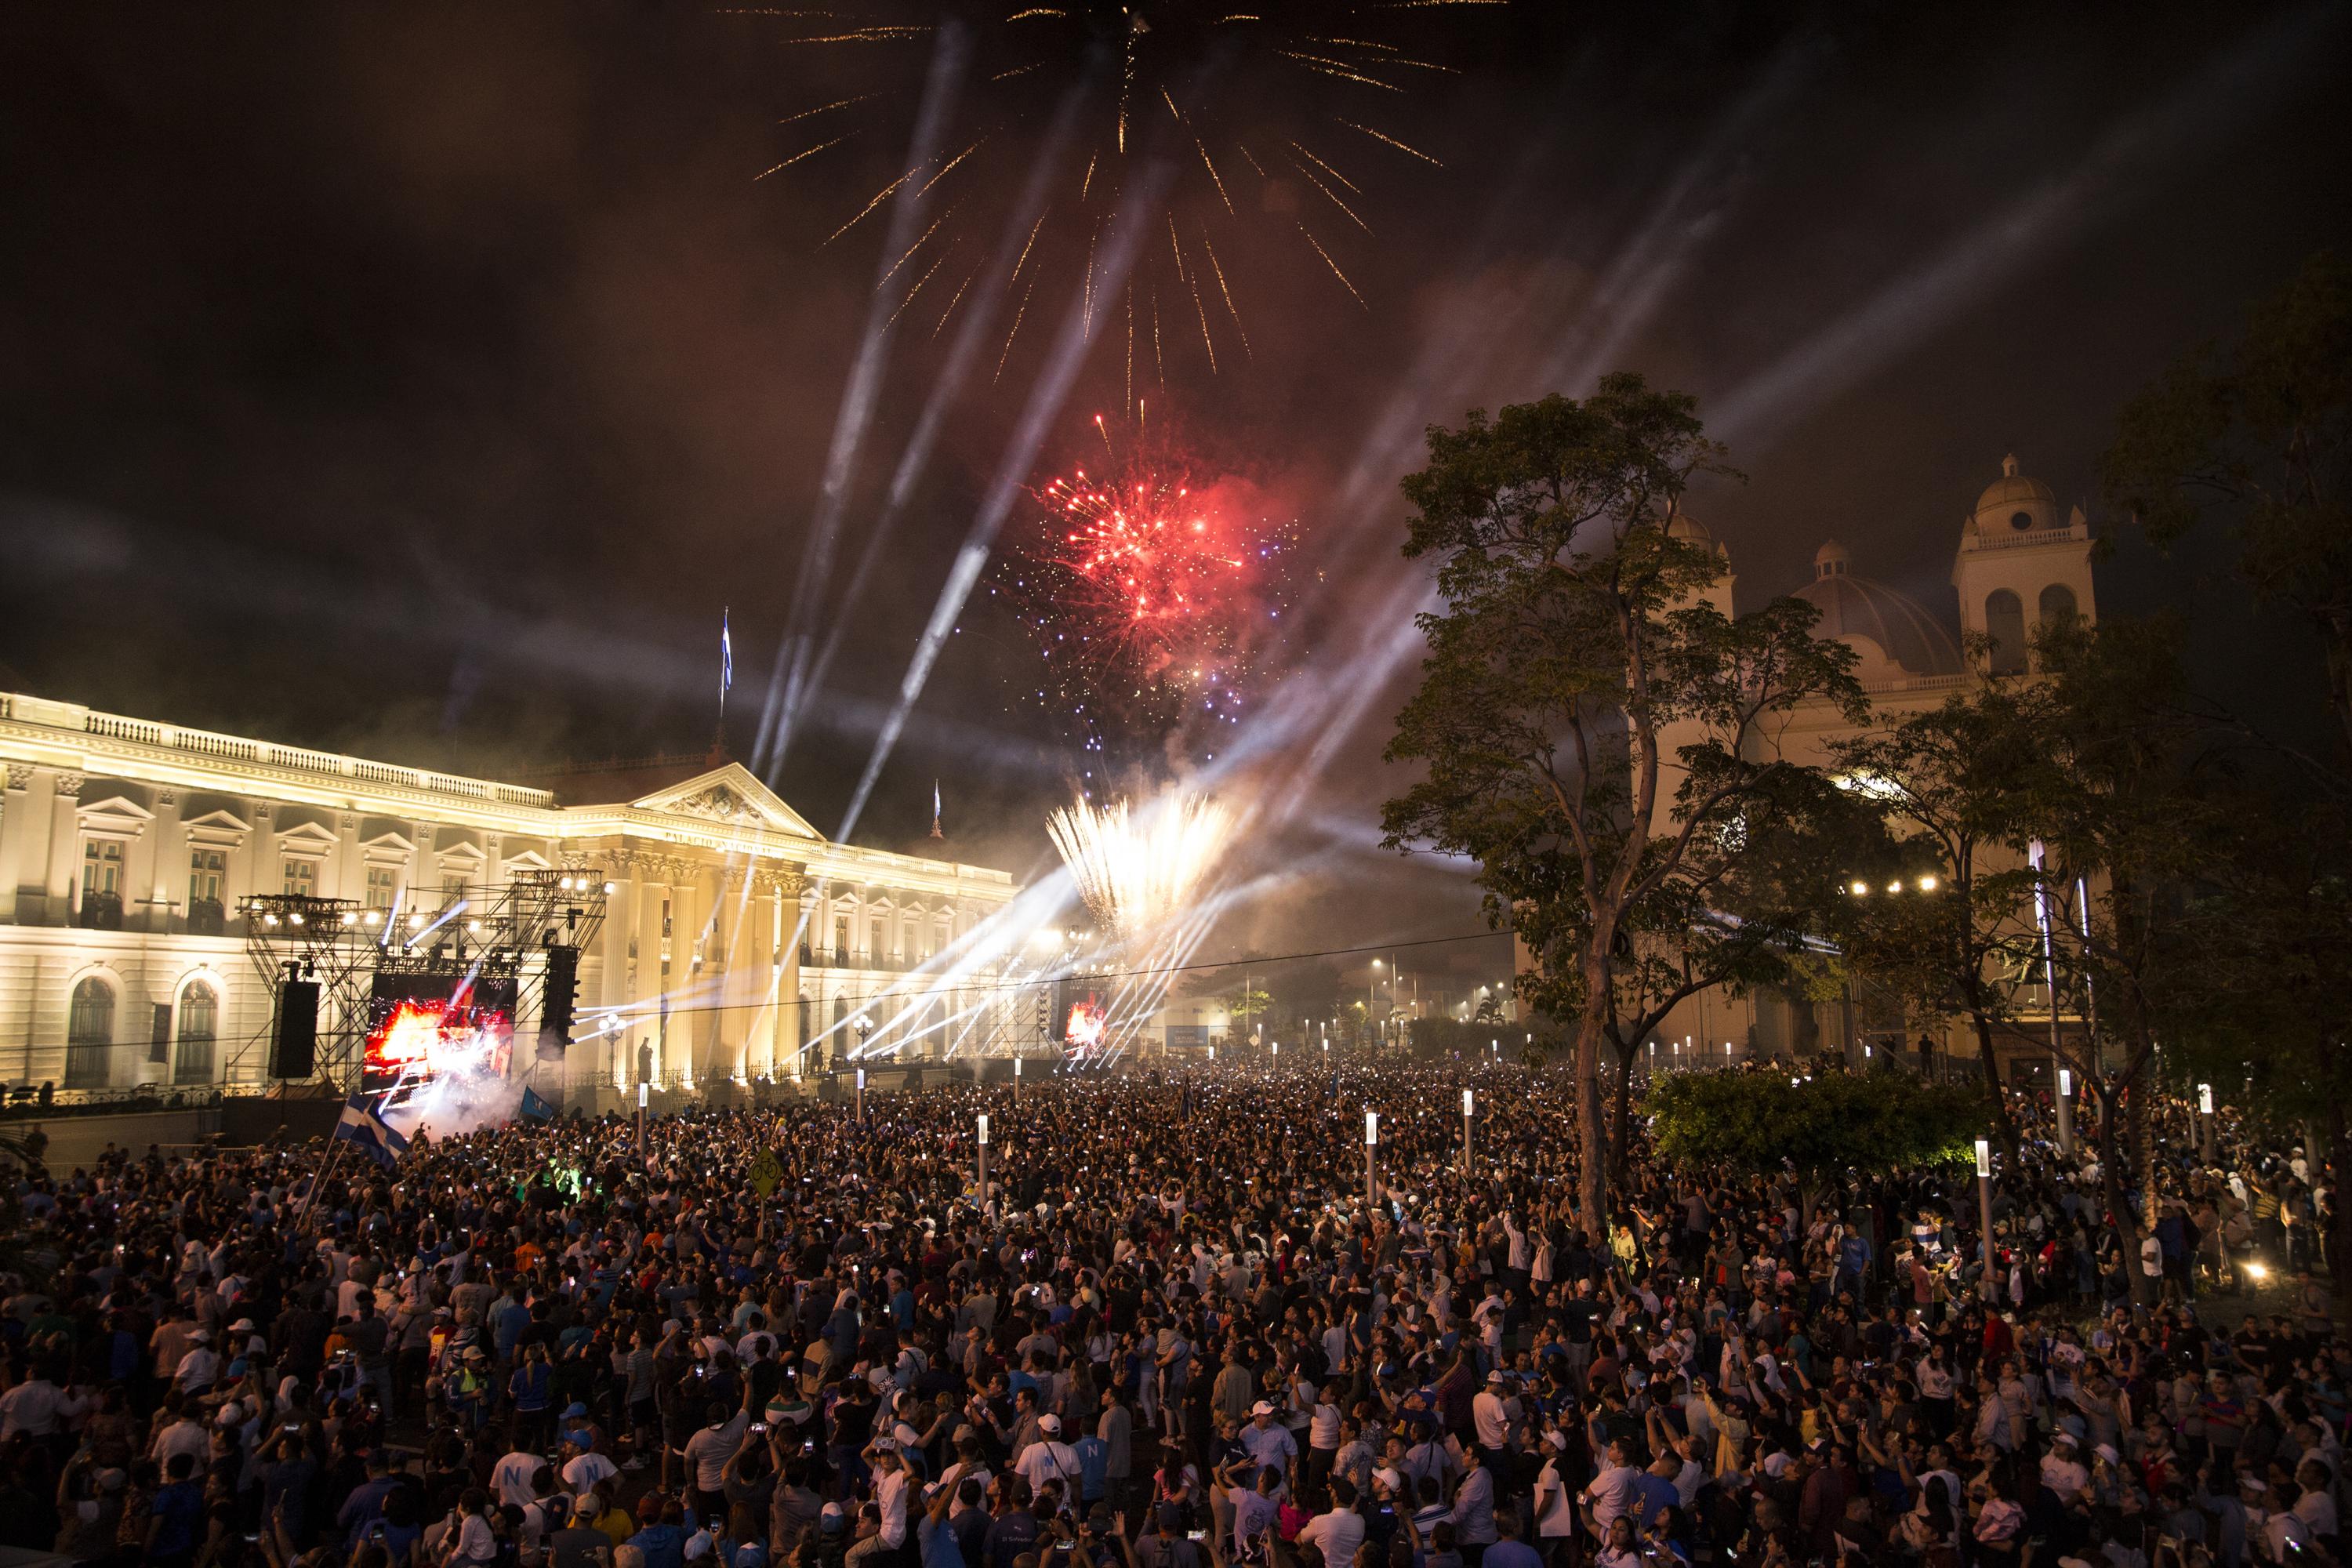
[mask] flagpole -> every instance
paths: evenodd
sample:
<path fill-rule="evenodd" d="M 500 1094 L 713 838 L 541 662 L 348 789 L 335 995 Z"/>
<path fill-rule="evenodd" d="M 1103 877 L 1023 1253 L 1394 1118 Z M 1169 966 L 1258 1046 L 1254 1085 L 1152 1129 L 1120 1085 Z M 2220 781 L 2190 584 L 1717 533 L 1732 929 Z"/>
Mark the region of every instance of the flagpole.
<path fill-rule="evenodd" d="M 346 1139 L 335 1138 L 331 1140 L 335 1145 L 326 1164 L 313 1180 L 310 1194 L 306 1197 L 302 1210 L 295 1218 L 294 1226 L 297 1236 L 300 1235 L 302 1226 L 310 1212 L 316 1205 L 329 1177 L 336 1168 L 341 1155 L 352 1141 Z"/>

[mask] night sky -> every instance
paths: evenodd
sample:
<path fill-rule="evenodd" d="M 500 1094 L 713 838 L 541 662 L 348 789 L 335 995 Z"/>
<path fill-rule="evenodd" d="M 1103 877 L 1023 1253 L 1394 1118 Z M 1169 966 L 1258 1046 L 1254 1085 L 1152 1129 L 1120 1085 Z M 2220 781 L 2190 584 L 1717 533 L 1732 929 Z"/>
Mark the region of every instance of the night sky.
<path fill-rule="evenodd" d="M 1078 310 L 1088 229 L 1070 216 L 1078 169 L 1056 165 L 1023 330 L 997 372 L 1010 295 L 861 594 L 842 591 L 958 331 L 946 290 L 991 257 L 1069 96 L 1080 135 L 1100 128 L 1112 95 L 1078 49 L 1003 82 L 1005 9 L 840 5 L 853 26 L 968 19 L 972 48 L 941 144 L 983 143 L 928 213 L 948 226 L 884 291 L 951 251 L 897 324 L 847 485 L 830 575 L 809 578 L 811 519 L 886 256 L 891 204 L 827 243 L 907 158 L 935 43 L 793 44 L 831 23 L 678 5 L 584 0 L 557 5 L 10 6 L 1 19 L 0 685 L 127 712 L 482 773 L 710 743 L 722 606 L 737 648 L 729 743 L 748 758 L 797 591 L 816 637 L 842 629 L 840 653 L 773 782 L 823 829 L 838 823 L 951 565 L 1008 462 L 1033 483 L 1098 451 L 1089 416 L 1125 404 L 1125 312 L 1109 305 L 1063 397 L 1048 396 L 1054 333 Z M 1376 803 L 1401 784 L 1376 758 L 1412 667 L 1351 659 L 1412 582 L 1395 488 L 1426 424 L 1632 369 L 1691 393 L 1748 479 L 1691 500 L 1731 552 L 1745 605 L 1802 583 L 1824 538 L 1957 624 L 1946 577 L 1961 519 L 2008 450 L 2105 531 L 2093 468 L 2126 395 L 2352 228 L 2334 118 L 2352 46 L 2345 6 L 1461 6 L 1348 19 L 1436 66 L 1388 94 L 1196 41 L 1173 1 L 1144 9 L 1237 204 L 1230 215 L 1162 121 L 1139 114 L 1129 184 L 1153 218 L 1214 234 L 1248 349 L 1213 312 L 1214 374 L 1164 254 L 1145 252 L 1132 275 L 1164 335 L 1146 405 L 1213 474 L 1244 479 L 1305 528 L 1312 575 L 1289 679 L 1368 700 L 1326 742 L 1329 758 L 1292 833 L 1244 847 L 1253 870 L 1297 873 L 1212 940 L 1211 953 L 1432 936 L 1473 929 L 1474 889 L 1462 873 L 1377 853 Z M 856 836 L 913 847 L 939 778 L 957 852 L 1026 874 L 1046 852 L 1040 821 L 1070 770 L 1016 695 L 1034 668 L 983 589 L 938 662 Z M 2249 605 L 2212 544 L 2162 561 L 2126 538 L 2099 581 L 2104 615 L 2189 611 L 2208 692 L 2282 730 L 2308 726 L 2317 682 L 2306 636 Z M 1296 134 L 1362 188 L 1241 170 L 1223 146 L 1281 147 Z M 1442 168 L 1329 127 L 1370 120 Z M 1024 416 L 1044 418 L 1034 465 L 1019 466 Z M 843 143 L 761 179 L 779 161 L 850 131 Z M 1362 300 L 1297 237 L 1303 221 Z"/>

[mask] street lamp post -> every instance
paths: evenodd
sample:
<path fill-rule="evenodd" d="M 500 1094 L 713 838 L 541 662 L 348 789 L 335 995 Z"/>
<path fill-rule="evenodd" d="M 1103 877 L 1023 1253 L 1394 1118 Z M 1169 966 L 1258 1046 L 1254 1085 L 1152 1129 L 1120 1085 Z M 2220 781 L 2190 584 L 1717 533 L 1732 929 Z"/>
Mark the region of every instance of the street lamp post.
<path fill-rule="evenodd" d="M 2074 1154 L 2074 1121 L 2072 1104 L 2073 1076 L 2071 1069 L 2061 1067 L 2057 1073 L 2056 1116 L 2060 1152 L 2070 1157 Z"/>
<path fill-rule="evenodd" d="M 1378 1112 L 1368 1110 L 1365 1113 L 1364 1134 L 1365 1163 L 1365 1196 L 1368 1208 L 1377 1207 L 1376 1151 L 1378 1141 Z"/>
<path fill-rule="evenodd" d="M 1463 1163 L 1465 1173 L 1469 1168 L 1473 1149 L 1474 1090 L 1465 1087 L 1462 1091 L 1461 1098 L 1463 1122 Z"/>
<path fill-rule="evenodd" d="M 862 1126 L 865 1121 L 865 1094 L 866 1076 L 865 1068 L 861 1067 L 856 1069 L 855 1079 L 856 1107 L 855 1113 L 856 1123 Z"/>
<path fill-rule="evenodd" d="M 1980 1138 L 1976 1141 L 1976 1161 L 1979 1182 L 1979 1213 L 1983 1272 L 1982 1294 L 1989 1302 L 1997 1299 L 1991 1190 L 1992 1164 L 1990 1140 Z"/>
<path fill-rule="evenodd" d="M 989 1118 L 986 1113 L 980 1113 L 977 1118 L 977 1173 L 976 1204 L 982 1213 L 986 1212 L 988 1185 L 988 1152 L 990 1133 Z"/>
<path fill-rule="evenodd" d="M 1024 1058 L 1017 1055 L 1013 1058 L 1013 1103 L 1018 1105 Z"/>

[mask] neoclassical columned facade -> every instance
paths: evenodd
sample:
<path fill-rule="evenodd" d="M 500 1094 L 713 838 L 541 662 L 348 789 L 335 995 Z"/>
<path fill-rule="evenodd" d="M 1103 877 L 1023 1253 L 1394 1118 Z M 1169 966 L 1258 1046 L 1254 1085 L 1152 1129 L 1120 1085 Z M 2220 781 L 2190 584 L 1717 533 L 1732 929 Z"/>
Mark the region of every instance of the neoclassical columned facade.
<path fill-rule="evenodd" d="M 239 906 L 255 894 L 302 893 L 431 917 L 465 900 L 485 904 L 521 871 L 593 867 L 611 886 L 604 921 L 582 958 L 574 1044 L 549 1088 L 699 1087 L 729 1079 L 806 1078 L 845 1053 L 863 1017 L 871 1047 L 912 1062 L 986 1050 L 1013 1010 L 976 972 L 944 992 L 924 979 L 925 963 L 1003 910 L 1018 890 L 1004 871 L 828 841 L 744 767 L 717 756 L 565 772 L 545 787 L 435 772 L 95 711 L 73 703 L 0 693 L 0 1081 L 70 1090 L 250 1084 L 264 1080 L 275 995 L 249 957 Z"/>

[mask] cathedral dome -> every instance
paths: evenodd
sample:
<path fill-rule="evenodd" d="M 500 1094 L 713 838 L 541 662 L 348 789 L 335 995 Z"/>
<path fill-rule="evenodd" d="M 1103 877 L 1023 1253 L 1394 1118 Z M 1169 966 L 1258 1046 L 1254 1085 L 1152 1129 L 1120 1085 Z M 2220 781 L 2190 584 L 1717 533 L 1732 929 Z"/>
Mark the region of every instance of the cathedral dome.
<path fill-rule="evenodd" d="M 2017 458 L 2013 454 L 2004 458 L 2001 476 L 1981 492 L 1971 518 L 1980 536 L 1994 538 L 2011 533 L 2031 531 L 2058 527 L 2053 493 L 2045 483 L 2021 474 Z"/>
<path fill-rule="evenodd" d="M 1963 668 L 1957 642 L 1943 623 L 1906 594 L 1851 573 L 1849 552 L 1832 540 L 1824 543 L 1815 556 L 1816 579 L 1791 595 L 1813 605 L 1819 613 L 1812 633 L 1817 638 L 1848 640 L 1864 655 L 1864 668 L 1856 673 L 1867 681 L 1874 673 L 1885 677 L 1958 674 Z M 1897 669 L 1872 670 L 1873 654 Z"/>

